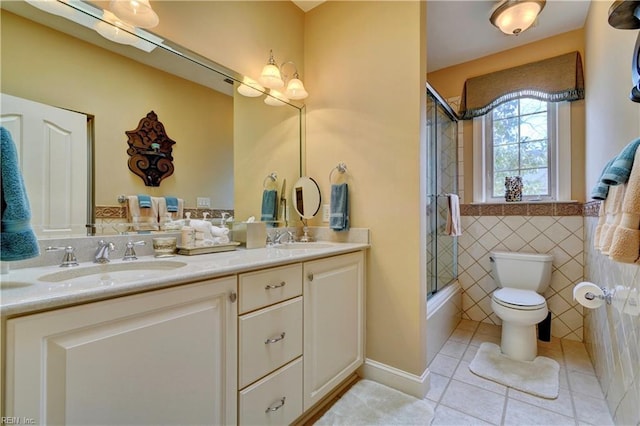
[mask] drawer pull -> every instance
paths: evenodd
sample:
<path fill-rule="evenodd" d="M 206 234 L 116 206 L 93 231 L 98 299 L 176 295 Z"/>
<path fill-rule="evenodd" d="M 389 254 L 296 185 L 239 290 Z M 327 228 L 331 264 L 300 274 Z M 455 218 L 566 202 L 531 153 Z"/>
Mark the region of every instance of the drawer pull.
<path fill-rule="evenodd" d="M 309 273 L 308 275 L 308 279 L 311 283 L 314 279 L 314 277 L 313 273 Z"/>
<path fill-rule="evenodd" d="M 284 339 L 285 337 L 285 332 L 282 332 L 278 337 L 265 340 L 265 344 L 268 344 L 275 343 Z"/>
<path fill-rule="evenodd" d="M 281 399 L 270 406 L 265 410 L 265 413 L 276 411 L 285 405 L 285 401 L 286 397 L 283 396 Z"/>
<path fill-rule="evenodd" d="M 285 283 L 287 282 L 283 281 L 281 283 L 276 285 L 272 285 L 270 284 L 265 286 L 265 290 L 267 290 L 279 288 L 283 287 L 287 284 Z"/>

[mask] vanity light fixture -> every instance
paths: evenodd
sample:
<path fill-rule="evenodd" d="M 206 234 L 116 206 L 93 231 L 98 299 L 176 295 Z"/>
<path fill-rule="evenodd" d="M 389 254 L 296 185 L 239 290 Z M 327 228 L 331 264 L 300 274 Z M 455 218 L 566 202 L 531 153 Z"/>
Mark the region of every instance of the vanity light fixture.
<path fill-rule="evenodd" d="M 282 106 L 289 102 L 289 99 L 285 95 L 278 91 L 274 89 L 270 89 L 269 94 L 271 96 L 265 96 L 264 103 L 271 106 Z"/>
<path fill-rule="evenodd" d="M 129 24 L 125 23 L 108 10 L 103 10 L 102 21 L 97 21 L 93 28 L 102 36 L 109 40 L 122 44 L 133 45 L 140 39 L 135 35 L 135 28 Z"/>
<path fill-rule="evenodd" d="M 510 35 L 517 35 L 526 30 L 535 22 L 538 16 L 545 6 L 547 0 L 502 0 L 494 8 L 490 18 L 490 22 L 504 33 Z"/>
<path fill-rule="evenodd" d="M 277 65 L 273 56 L 273 52 L 274 51 L 270 50 L 270 54 L 268 62 L 264 67 L 260 76 L 258 80 L 262 85 L 270 89 L 278 89 L 284 87 L 284 82 L 281 77 L 280 70 Z"/>
<path fill-rule="evenodd" d="M 302 82 L 299 78 L 299 76 L 296 65 L 291 61 L 281 64 L 281 68 L 284 72 L 286 64 L 292 66 L 294 69 L 292 76 L 288 81 L 286 89 L 284 93 L 289 99 L 298 100 L 304 99 L 308 97 L 308 92 L 306 91 Z M 284 74 L 285 80 L 288 78 L 288 74 Z"/>
<path fill-rule="evenodd" d="M 111 11 L 122 20 L 136 27 L 145 28 L 152 28 L 158 25 L 159 21 L 159 17 L 152 8 L 148 0 L 111 0 L 110 5 Z"/>
<path fill-rule="evenodd" d="M 244 96 L 251 97 L 256 97 L 261 96 L 264 92 L 266 88 L 263 87 L 254 80 L 248 77 L 244 77 L 242 83 L 240 83 L 237 89 L 238 93 Z"/>

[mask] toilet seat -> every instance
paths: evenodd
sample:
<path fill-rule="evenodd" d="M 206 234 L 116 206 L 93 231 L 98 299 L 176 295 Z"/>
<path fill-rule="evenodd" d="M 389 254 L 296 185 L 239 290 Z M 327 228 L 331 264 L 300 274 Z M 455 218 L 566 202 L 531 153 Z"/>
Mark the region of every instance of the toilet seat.
<path fill-rule="evenodd" d="M 527 290 L 508 288 L 502 288 L 497 290 L 493 293 L 492 298 L 496 303 L 507 308 L 522 310 L 536 310 L 546 307 L 546 301 L 543 296 L 531 290 Z"/>

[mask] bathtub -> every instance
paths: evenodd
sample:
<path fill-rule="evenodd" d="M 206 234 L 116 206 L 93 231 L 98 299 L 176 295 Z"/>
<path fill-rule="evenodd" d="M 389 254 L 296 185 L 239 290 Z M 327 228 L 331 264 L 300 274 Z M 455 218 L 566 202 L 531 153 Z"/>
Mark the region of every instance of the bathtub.
<path fill-rule="evenodd" d="M 429 365 L 461 320 L 462 306 L 462 290 L 459 282 L 457 280 L 436 293 L 427 300 L 427 337 L 426 341 L 427 347 L 427 365 Z"/>

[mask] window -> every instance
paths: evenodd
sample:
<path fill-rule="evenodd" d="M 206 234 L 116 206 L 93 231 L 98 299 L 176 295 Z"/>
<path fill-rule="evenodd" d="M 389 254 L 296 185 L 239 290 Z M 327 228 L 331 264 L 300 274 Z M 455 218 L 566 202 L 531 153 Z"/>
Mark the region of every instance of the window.
<path fill-rule="evenodd" d="M 521 176 L 523 183 L 523 201 L 546 200 L 569 200 L 571 190 L 570 173 L 570 109 L 569 102 L 548 102 L 526 97 L 520 97 L 513 100 L 500 104 L 484 116 L 474 119 L 474 202 L 505 202 L 505 176 Z"/>

